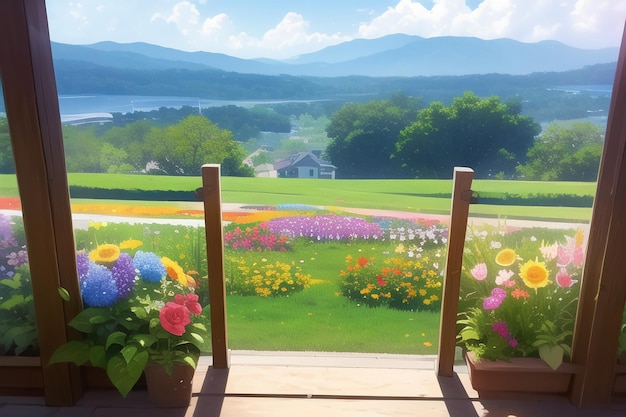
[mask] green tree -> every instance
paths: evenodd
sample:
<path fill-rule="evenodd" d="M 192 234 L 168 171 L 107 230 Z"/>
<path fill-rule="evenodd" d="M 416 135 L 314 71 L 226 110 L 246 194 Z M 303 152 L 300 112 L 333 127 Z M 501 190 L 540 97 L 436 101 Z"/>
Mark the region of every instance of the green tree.
<path fill-rule="evenodd" d="M 571 181 L 596 181 L 603 148 L 603 132 L 601 127 L 590 122 L 577 122 L 567 126 L 553 121 L 537 139 L 527 155 L 527 163 L 516 168 L 524 179 L 552 181 L 556 180 Z"/>
<path fill-rule="evenodd" d="M 95 132 L 93 127 L 77 126 L 63 126 L 64 152 L 65 152 L 67 172 L 102 172 L 100 161 L 100 153 L 101 143 L 96 137 Z"/>
<path fill-rule="evenodd" d="M 391 158 L 396 149 L 395 145 L 399 134 L 416 117 L 418 106 L 418 100 L 397 93 L 388 100 L 374 100 L 367 103 L 356 103 L 346 104 L 333 115 L 330 123 L 327 128 L 327 134 L 331 141 L 326 149 L 325 154 L 338 169 L 337 178 L 399 178 L 406 177 L 399 160 Z"/>
<path fill-rule="evenodd" d="M 7 119 L 6 117 L 0 117 L 0 173 L 4 174 L 11 173 L 15 173 L 15 169 L 14 156 L 13 156 L 9 130 Z"/>
<path fill-rule="evenodd" d="M 477 177 L 510 176 L 515 174 L 515 167 L 522 162 L 535 137 L 540 131 L 540 126 L 527 116 L 520 115 L 521 106 L 518 101 L 503 103 L 495 96 L 483 99 L 470 92 L 466 92 L 463 96 L 455 98 L 450 106 L 446 107 L 441 102 L 435 102 L 418 113 L 417 120 L 401 132 L 394 156 L 417 178 L 448 178 L 452 176 L 454 166 L 467 166 L 474 169 Z"/>
<path fill-rule="evenodd" d="M 140 120 L 128 124 L 122 127 L 112 127 L 102 134 L 101 140 L 110 144 L 117 148 L 124 150 L 127 154 L 127 158 L 125 162 L 133 166 L 133 169 L 139 171 L 145 169 L 146 165 L 150 160 L 145 148 L 144 143 L 148 135 L 154 127 L 153 124 L 145 120 Z"/>
<path fill-rule="evenodd" d="M 161 129 L 154 129 L 148 135 L 146 142 L 146 152 L 158 165 L 160 169 L 169 175 L 200 175 L 202 165 L 207 163 L 222 164 L 222 175 L 244 175 L 250 171 L 241 167 L 244 156 L 244 149 L 233 140 L 231 131 L 221 129 L 203 116 L 195 115 L 186 118 L 177 124 Z"/>

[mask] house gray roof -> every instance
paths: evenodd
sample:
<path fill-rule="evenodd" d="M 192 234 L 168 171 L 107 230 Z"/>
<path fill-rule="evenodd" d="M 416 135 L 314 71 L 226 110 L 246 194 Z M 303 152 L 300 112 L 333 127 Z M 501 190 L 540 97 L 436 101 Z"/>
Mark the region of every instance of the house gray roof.
<path fill-rule="evenodd" d="M 274 169 L 279 170 L 284 169 L 289 167 L 304 166 L 315 166 L 336 169 L 336 167 L 329 162 L 322 160 L 316 156 L 313 152 L 298 152 L 300 153 L 293 154 L 287 159 L 279 161 L 274 164 Z M 311 163 L 307 163 L 310 159 Z"/>

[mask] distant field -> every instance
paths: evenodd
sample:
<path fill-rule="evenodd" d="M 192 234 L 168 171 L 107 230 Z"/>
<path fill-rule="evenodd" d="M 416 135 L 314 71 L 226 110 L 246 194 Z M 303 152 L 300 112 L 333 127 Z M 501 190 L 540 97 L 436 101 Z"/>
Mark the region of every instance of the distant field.
<path fill-rule="evenodd" d="M 222 177 L 222 202 L 257 205 L 304 204 L 339 207 L 366 208 L 443 214 L 449 212 L 450 200 L 448 196 L 452 190 L 452 180 L 332 180 Z M 104 174 L 68 174 L 69 185 L 109 189 L 129 189 L 191 191 L 202 186 L 200 177 L 186 177 Z M 499 192 L 524 196 L 540 194 L 569 194 L 579 196 L 594 196 L 596 184 L 579 182 L 541 182 L 517 181 L 476 180 L 471 188 L 477 192 Z M 501 206 L 477 204 L 472 206 L 472 215 L 505 216 L 524 218 L 539 218 L 569 220 L 589 220 L 591 213 L 591 208 L 555 207 Z M 0 175 L 0 196 L 17 196 L 17 185 L 14 175 Z M 427 195 L 440 195 L 435 197 Z"/>

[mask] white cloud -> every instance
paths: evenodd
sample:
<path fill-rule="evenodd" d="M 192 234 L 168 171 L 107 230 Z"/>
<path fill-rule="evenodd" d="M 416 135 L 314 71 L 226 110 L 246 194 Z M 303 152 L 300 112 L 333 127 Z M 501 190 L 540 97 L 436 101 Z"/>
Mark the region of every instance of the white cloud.
<path fill-rule="evenodd" d="M 195 5 L 187 1 L 183 1 L 174 5 L 170 14 L 166 15 L 158 14 L 154 14 L 151 19 L 152 22 L 160 19 L 164 20 L 168 23 L 174 23 L 180 32 L 185 36 L 189 35 L 196 30 L 201 15 Z"/>
<path fill-rule="evenodd" d="M 360 25 L 357 35 L 368 38 L 378 37 L 392 33 L 401 32 L 425 37 L 442 36 L 474 36 L 486 39 L 506 37 L 528 42 L 535 42 L 547 39 L 555 39 L 574 46 L 588 47 L 616 46 L 623 28 L 626 15 L 626 0 L 565 0 L 557 1 L 535 0 L 484 0 L 473 10 L 467 6 L 465 0 L 435 0 L 431 8 L 424 7 L 419 1 L 400 0 L 395 7 L 391 7 L 369 22 Z"/>

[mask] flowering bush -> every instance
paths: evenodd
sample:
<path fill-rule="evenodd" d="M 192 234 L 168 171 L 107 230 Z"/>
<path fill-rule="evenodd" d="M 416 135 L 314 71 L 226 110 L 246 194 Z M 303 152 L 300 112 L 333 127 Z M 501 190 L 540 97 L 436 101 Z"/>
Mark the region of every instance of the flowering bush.
<path fill-rule="evenodd" d="M 418 254 L 426 250 L 437 249 L 442 249 L 447 242 L 448 230 L 446 226 L 441 224 L 436 220 L 427 220 L 421 219 L 416 221 L 385 218 L 373 220 L 377 223 L 385 230 L 385 239 L 403 244 L 416 254 Z"/>
<path fill-rule="evenodd" d="M 38 341 L 30 273 L 23 229 L 23 225 L 18 217 L 12 218 L 0 213 L 0 355 L 38 355 Z"/>
<path fill-rule="evenodd" d="M 94 366 L 105 368 L 110 379 L 124 397 L 134 385 L 148 363 L 162 364 L 170 374 L 175 364 L 188 364 L 195 368 L 201 352 L 207 350 L 208 334 L 198 297 L 194 291 L 195 282 L 177 263 L 168 258 L 162 258 L 153 253 L 133 249 L 142 242 L 126 241 L 119 245 L 103 244 L 89 253 L 79 252 L 76 258 L 82 299 L 86 307 L 68 324 L 84 334 L 84 339 L 69 342 L 57 348 L 49 363 L 72 362 L 78 365 L 89 363 Z M 60 293 L 66 299 L 70 296 L 61 288 Z"/>
<path fill-rule="evenodd" d="M 269 264 L 264 257 L 260 262 L 248 263 L 247 259 L 240 257 L 227 257 L 225 269 L 228 271 L 226 282 L 226 286 L 228 294 L 251 295 L 257 295 L 265 297 L 274 296 L 288 296 L 310 286 L 311 276 L 303 273 L 301 268 L 292 261 L 291 263 L 286 263 L 278 261 Z"/>
<path fill-rule="evenodd" d="M 252 227 L 247 227 L 244 229 L 238 226 L 231 230 L 224 230 L 224 242 L 225 248 L 230 248 L 239 251 L 285 251 L 289 248 L 289 244 L 287 236 L 270 232 L 266 222 Z"/>
<path fill-rule="evenodd" d="M 437 271 L 439 263 L 431 263 L 428 256 L 413 260 L 397 257 L 386 259 L 380 262 L 373 258 L 347 256 L 346 261 L 346 268 L 339 273 L 342 279 L 341 287 L 343 295 L 354 301 L 370 306 L 386 306 L 397 309 L 406 310 L 439 310 L 441 303 L 442 281 L 441 273 Z"/>
<path fill-rule="evenodd" d="M 463 347 L 476 353 L 477 357 L 493 360 L 521 356 L 539 356 L 555 369 L 562 363 L 564 355 L 569 355 L 572 336 L 584 256 L 582 231 L 578 229 L 574 236 L 565 236 L 561 242 L 548 243 L 535 237 L 519 232 L 508 234 L 484 231 L 472 233 L 467 241 L 461 284 L 461 309 L 458 340 Z"/>
<path fill-rule="evenodd" d="M 292 238 L 305 237 L 317 241 L 339 241 L 359 239 L 380 239 L 383 235 L 383 231 L 377 223 L 372 223 L 360 218 L 330 214 L 331 215 L 301 216 L 274 218 L 268 222 L 269 230 L 273 233 L 286 235 Z"/>

